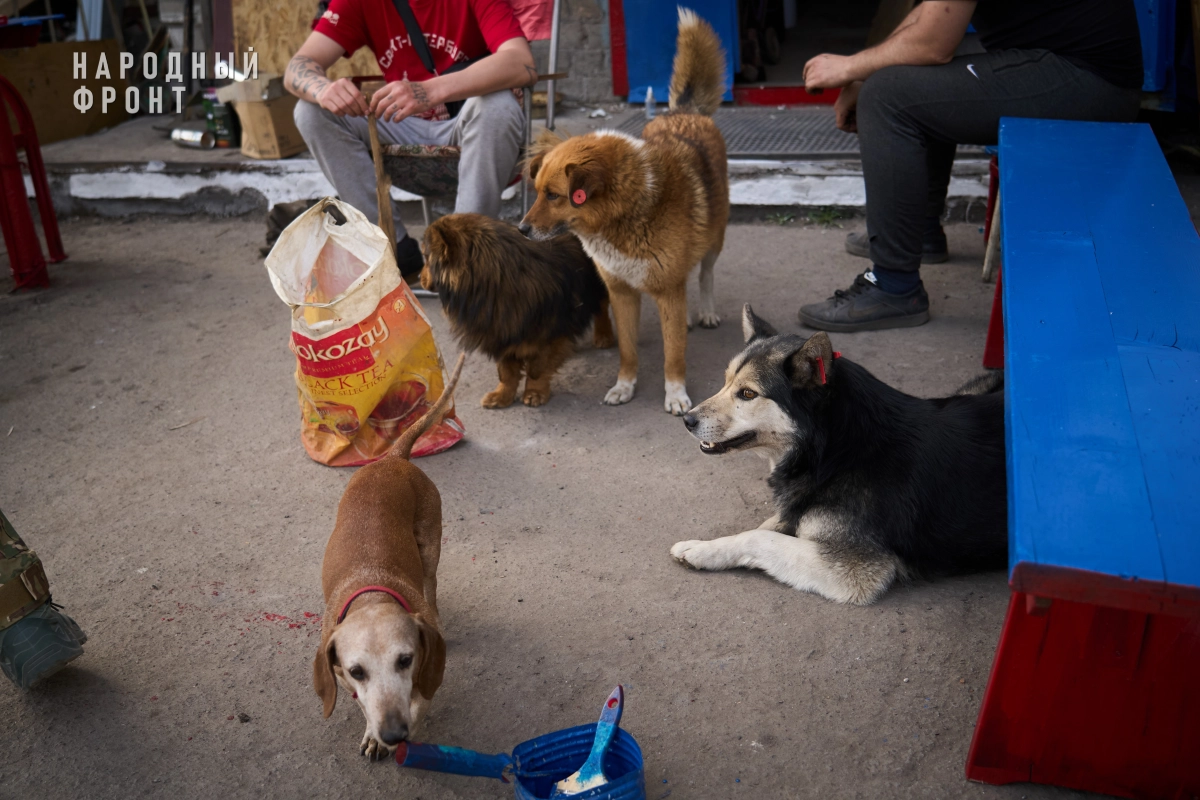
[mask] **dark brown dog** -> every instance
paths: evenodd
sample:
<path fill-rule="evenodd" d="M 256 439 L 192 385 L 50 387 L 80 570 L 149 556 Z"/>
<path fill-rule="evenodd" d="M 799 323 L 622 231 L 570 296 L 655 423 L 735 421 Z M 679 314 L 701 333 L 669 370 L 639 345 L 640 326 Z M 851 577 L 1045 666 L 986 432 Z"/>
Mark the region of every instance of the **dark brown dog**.
<path fill-rule="evenodd" d="M 700 264 L 700 326 L 715 327 L 720 323 L 713 300 L 713 267 L 722 248 L 730 208 L 725 146 L 721 133 L 711 118 L 720 103 L 724 88 L 724 56 L 714 29 L 688 9 L 680 9 L 677 49 L 670 89 L 670 111 L 647 124 L 640 140 L 618 131 L 604 130 L 564 140 L 551 133 L 540 138 L 527 165 L 538 196 L 519 227 L 529 236 L 540 239 L 574 232 L 599 269 L 611 296 L 620 351 L 620 367 L 616 382 L 603 399 L 609 405 L 624 404 L 633 398 L 638 366 L 637 342 L 641 294 L 649 293 L 657 304 L 664 338 L 665 410 L 680 416 L 692 407 L 686 391 L 687 277 Z"/>
<path fill-rule="evenodd" d="M 437 292 L 452 329 L 465 349 L 482 351 L 498 363 L 499 385 L 481 399 L 485 408 L 506 408 L 515 398 L 523 371 L 526 378 L 523 401 L 528 406 L 541 406 L 549 400 L 551 378 L 573 350 L 575 342 L 594 322 L 594 343 L 599 349 L 613 346 L 613 333 L 608 314 L 608 294 L 595 266 L 574 236 L 566 235 L 545 241 L 527 240 L 514 226 L 476 214 L 455 214 L 440 218 L 427 228 L 422 245 L 426 262 L 420 278 L 425 289 Z"/>
<path fill-rule="evenodd" d="M 323 702 L 323 713 L 327 719 L 335 707 L 339 684 L 353 696 L 368 722 L 359 750 L 372 759 L 385 757 L 415 730 L 442 681 L 445 662 L 445 645 L 440 629 L 436 601 L 436 576 L 442 532 L 440 494 L 431 480 L 408 460 L 415 440 L 445 415 L 465 359 L 460 355 L 453 374 L 437 403 L 401 436 L 387 456 L 358 470 L 349 482 L 339 505 L 335 528 L 327 544 L 322 567 L 322 584 L 326 603 L 321 642 L 313 662 L 313 686 Z"/>

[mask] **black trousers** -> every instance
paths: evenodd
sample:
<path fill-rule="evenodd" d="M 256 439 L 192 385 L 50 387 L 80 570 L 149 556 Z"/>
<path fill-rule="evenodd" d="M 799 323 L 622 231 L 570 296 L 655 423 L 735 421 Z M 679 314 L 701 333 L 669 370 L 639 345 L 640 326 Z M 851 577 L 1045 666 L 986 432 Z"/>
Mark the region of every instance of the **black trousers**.
<path fill-rule="evenodd" d="M 872 263 L 883 269 L 915 273 L 919 270 L 923 233 L 940 224 L 957 144 L 995 145 L 1001 116 L 1118 122 L 1132 121 L 1138 113 L 1140 90 L 1120 88 L 1046 50 L 1004 50 L 955 57 L 948 64 L 936 66 L 895 66 L 882 69 L 865 81 L 858 100 L 857 121 L 867 197 L 867 225 Z"/>

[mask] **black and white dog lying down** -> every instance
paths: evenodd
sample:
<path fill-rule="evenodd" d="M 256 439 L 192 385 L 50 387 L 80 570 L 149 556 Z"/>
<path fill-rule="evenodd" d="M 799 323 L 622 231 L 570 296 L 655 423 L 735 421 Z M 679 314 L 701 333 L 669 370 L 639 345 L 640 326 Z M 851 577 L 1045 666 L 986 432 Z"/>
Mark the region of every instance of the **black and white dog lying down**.
<path fill-rule="evenodd" d="M 843 603 L 868 604 L 879 598 L 897 578 L 931 577 L 1003 568 L 1007 562 L 1007 506 L 1002 374 L 980 376 L 946 399 L 918 399 L 885 385 L 861 366 L 834 353 L 827 335 L 781 335 L 746 304 L 743 311 L 744 350 L 730 361 L 722 390 L 684 415 L 684 423 L 707 454 L 749 449 L 769 459 L 776 514 L 753 530 L 708 541 L 681 541 L 671 548 L 672 557 L 691 567 L 710 571 L 742 567 L 761 569 L 785 584 Z"/>

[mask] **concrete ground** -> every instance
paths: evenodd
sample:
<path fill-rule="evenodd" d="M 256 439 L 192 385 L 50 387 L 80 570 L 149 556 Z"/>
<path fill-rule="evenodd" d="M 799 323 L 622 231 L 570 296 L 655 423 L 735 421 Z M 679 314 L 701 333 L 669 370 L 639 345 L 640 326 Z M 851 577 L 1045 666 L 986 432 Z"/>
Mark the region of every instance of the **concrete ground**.
<path fill-rule="evenodd" d="M 362 717 L 345 695 L 328 721 L 310 684 L 322 605 L 318 570 L 339 497 L 352 473 L 311 463 L 300 446 L 287 311 L 269 285 L 258 251 L 265 227 L 259 220 L 152 219 L 127 222 L 75 220 L 63 224 L 69 261 L 51 267 L 52 289 L 11 295 L 6 259 L 0 266 L 0 505 L 45 562 L 56 598 L 90 635 L 84 656 L 45 685 L 24 693 L 0 681 L 0 795 L 7 797 L 297 797 L 498 798 L 512 795 L 501 783 L 405 770 L 358 756 Z M 652 304 L 646 303 L 639 394 L 630 405 L 610 409 L 599 402 L 617 372 L 617 352 L 582 349 L 566 366 L 547 407 L 483 411 L 477 399 L 494 384 L 494 368 L 477 356 L 465 369 L 458 403 L 469 437 L 450 452 L 418 461 L 441 489 L 446 519 L 438 595 L 448 643 L 447 674 L 420 739 L 501 752 L 537 735 L 593 720 L 614 683 L 627 686 L 624 725 L 642 744 L 649 798 L 1065 798 L 1073 793 L 1031 785 L 995 787 L 966 782 L 963 766 L 1009 595 L 1003 572 L 900 587 L 868 608 L 838 606 L 749 572 L 697 573 L 672 562 L 667 549 L 678 539 L 716 537 L 753 527 L 769 515 L 765 463 L 750 455 L 704 456 L 678 420 L 662 412 L 661 338 Z M 847 285 L 864 263 L 842 250 L 843 229 L 797 224 L 732 226 L 716 273 L 720 329 L 690 334 L 689 391 L 697 403 L 719 387 L 724 365 L 741 345 L 738 311 L 745 300 L 782 328 L 793 330 L 797 305 Z M 978 372 L 993 288 L 978 279 L 983 245 L 976 225 L 949 228 L 953 260 L 924 270 L 935 319 L 919 329 L 833 336 L 836 347 L 896 387 L 921 396 L 944 395 Z M 448 358 L 457 352 L 433 300 L 428 307 Z"/>

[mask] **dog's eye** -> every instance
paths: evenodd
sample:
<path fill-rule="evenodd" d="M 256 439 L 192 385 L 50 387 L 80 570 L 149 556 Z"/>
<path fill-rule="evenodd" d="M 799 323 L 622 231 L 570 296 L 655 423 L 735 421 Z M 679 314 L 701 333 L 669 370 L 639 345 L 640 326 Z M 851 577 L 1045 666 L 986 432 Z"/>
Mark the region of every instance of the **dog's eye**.
<path fill-rule="evenodd" d="M 413 659 L 412 655 L 403 655 L 398 658 L 396 665 L 397 671 L 403 671 L 407 669 L 412 665 Z"/>
<path fill-rule="evenodd" d="M 554 201 L 559 199 L 560 195 L 547 191 L 545 194 L 546 199 L 549 201 Z"/>
<path fill-rule="evenodd" d="M 754 400 L 758 395 L 758 393 L 748 388 L 742 388 L 737 394 L 740 399 L 747 400 Z"/>
<path fill-rule="evenodd" d="M 365 672 L 361 666 L 355 664 L 349 671 L 350 676 L 354 679 L 360 681 L 365 678 Z"/>

